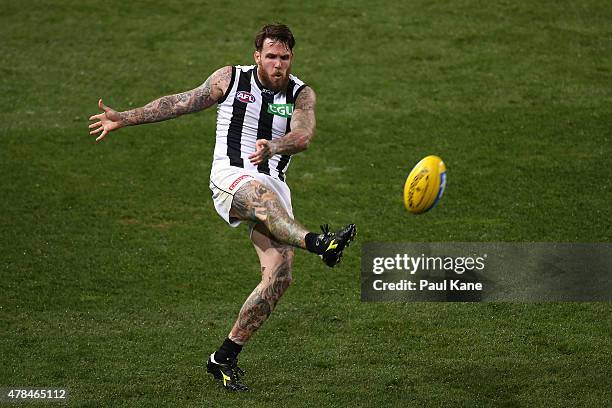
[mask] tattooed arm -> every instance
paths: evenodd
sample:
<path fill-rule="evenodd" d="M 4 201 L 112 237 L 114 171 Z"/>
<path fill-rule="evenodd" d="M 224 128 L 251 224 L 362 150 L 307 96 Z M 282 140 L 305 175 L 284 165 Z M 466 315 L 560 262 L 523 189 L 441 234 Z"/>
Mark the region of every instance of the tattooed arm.
<path fill-rule="evenodd" d="M 143 107 L 122 112 L 118 112 L 111 108 L 104 105 L 100 98 L 98 105 L 104 113 L 92 116 L 88 119 L 98 121 L 89 125 L 91 135 L 102 132 L 95 141 L 101 141 L 108 132 L 127 126 L 163 121 L 177 117 L 181 115 L 200 111 L 214 105 L 224 94 L 228 87 L 231 80 L 232 67 L 226 66 L 213 73 L 203 84 L 196 88 L 186 92 L 165 96 L 151 102 Z"/>
<path fill-rule="evenodd" d="M 291 132 L 282 137 L 272 141 L 264 139 L 259 139 L 256 143 L 256 152 L 249 156 L 251 163 L 257 165 L 267 160 L 275 154 L 295 154 L 307 149 L 311 141 L 314 136 L 316 123 L 315 112 L 316 97 L 314 91 L 309 87 L 305 87 L 296 98 L 295 105 L 291 120 Z"/>

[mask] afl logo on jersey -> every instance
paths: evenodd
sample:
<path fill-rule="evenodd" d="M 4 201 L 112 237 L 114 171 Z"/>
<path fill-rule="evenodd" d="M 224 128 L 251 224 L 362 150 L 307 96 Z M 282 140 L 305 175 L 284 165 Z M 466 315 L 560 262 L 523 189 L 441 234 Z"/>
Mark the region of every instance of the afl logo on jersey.
<path fill-rule="evenodd" d="M 244 103 L 251 103 L 255 102 L 256 98 L 251 93 L 244 91 L 239 91 L 238 93 L 237 91 L 235 98 Z"/>

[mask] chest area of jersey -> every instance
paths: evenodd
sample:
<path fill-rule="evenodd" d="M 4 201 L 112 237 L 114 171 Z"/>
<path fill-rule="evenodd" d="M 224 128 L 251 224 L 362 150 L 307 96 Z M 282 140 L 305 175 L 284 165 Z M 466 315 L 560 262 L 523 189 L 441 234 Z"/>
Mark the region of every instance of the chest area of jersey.
<path fill-rule="evenodd" d="M 282 118 L 291 118 L 295 104 L 287 102 L 285 94 L 273 94 L 273 93 L 239 90 L 235 92 L 233 104 L 244 104 L 244 108 L 251 111 L 255 110 L 265 115 L 276 116 Z"/>

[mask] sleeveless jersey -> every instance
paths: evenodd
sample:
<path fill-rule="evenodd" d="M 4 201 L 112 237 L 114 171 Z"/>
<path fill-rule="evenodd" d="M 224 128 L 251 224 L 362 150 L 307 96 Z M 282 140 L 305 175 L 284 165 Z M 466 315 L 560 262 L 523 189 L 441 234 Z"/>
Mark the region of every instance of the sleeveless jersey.
<path fill-rule="evenodd" d="M 286 91 L 275 92 L 264 87 L 260 82 L 256 73 L 256 65 L 250 66 L 234 66 L 229 87 L 224 95 L 218 102 L 217 112 L 216 141 L 214 153 L 213 166 L 232 166 L 257 171 L 284 181 L 287 168 L 291 159 L 290 155 L 275 155 L 267 161 L 255 166 L 249 162 L 248 156 L 255 152 L 255 144 L 257 139 L 266 139 L 271 140 L 282 137 L 290 131 L 291 116 L 295 100 L 300 92 L 306 85 L 295 76 L 290 75 Z"/>

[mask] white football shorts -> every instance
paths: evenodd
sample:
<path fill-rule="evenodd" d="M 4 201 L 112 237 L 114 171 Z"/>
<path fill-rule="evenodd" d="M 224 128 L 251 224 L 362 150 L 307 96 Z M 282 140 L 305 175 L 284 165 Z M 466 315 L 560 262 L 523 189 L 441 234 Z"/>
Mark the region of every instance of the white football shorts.
<path fill-rule="evenodd" d="M 250 181 L 257 180 L 276 193 L 282 205 L 292 219 L 294 218 L 292 209 L 291 196 L 290 190 L 286 183 L 275 178 L 254 170 L 245 169 L 231 166 L 217 166 L 213 165 L 210 176 L 210 182 L 209 186 L 211 191 L 215 208 L 217 212 L 231 227 L 237 227 L 242 222 L 234 218 L 230 219 L 229 215 L 234 195 L 242 186 Z"/>

